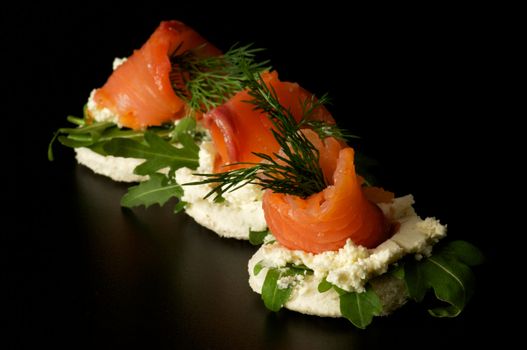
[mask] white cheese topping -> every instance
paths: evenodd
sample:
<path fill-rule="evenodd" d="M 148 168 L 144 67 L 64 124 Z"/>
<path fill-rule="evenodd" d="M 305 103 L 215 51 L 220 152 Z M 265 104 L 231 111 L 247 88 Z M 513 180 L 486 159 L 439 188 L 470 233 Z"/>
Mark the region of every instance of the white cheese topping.
<path fill-rule="evenodd" d="M 87 110 L 89 115 L 97 122 L 102 122 L 106 121 L 114 123 L 121 127 L 119 123 L 118 116 L 111 111 L 110 109 L 106 108 L 102 108 L 98 106 L 94 99 L 94 94 L 95 96 L 96 89 L 91 91 L 87 104 Z"/>
<path fill-rule="evenodd" d="M 339 251 L 330 251 L 317 254 L 309 253 L 299 250 L 289 250 L 277 242 L 263 245 L 251 259 L 249 263 L 250 285 L 254 291 L 260 293 L 268 268 L 273 267 L 282 267 L 289 263 L 297 265 L 304 265 L 313 270 L 313 275 L 306 277 L 303 283 L 299 283 L 293 291 L 291 298 L 285 306 L 290 309 L 310 314 L 325 316 L 340 316 L 339 300 L 336 292 L 332 289 L 324 293 L 319 293 L 317 289 L 319 283 L 325 278 L 329 282 L 347 291 L 363 292 L 366 281 L 386 272 L 389 266 L 407 254 L 414 254 L 418 257 L 430 255 L 433 244 L 446 235 L 446 226 L 441 225 L 435 218 L 420 219 L 412 209 L 413 197 L 409 195 L 395 199 L 392 203 L 380 205 L 386 216 L 400 223 L 399 231 L 392 237 L 374 249 L 370 249 L 355 245 L 350 239 Z M 253 268 L 259 261 L 264 267 L 258 275 L 254 275 Z M 398 288 L 394 281 L 390 281 L 387 290 Z"/>
<path fill-rule="evenodd" d="M 113 70 L 115 70 L 121 65 L 128 60 L 126 59 L 128 58 L 120 58 L 116 57 L 113 62 L 112 65 Z"/>

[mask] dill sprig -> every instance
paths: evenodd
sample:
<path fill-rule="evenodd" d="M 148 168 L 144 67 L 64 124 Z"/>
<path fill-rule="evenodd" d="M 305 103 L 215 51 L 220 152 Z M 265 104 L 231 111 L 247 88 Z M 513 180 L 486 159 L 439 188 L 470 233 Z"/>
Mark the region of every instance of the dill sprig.
<path fill-rule="evenodd" d="M 299 127 L 307 128 L 311 129 L 316 132 L 321 139 L 332 137 L 339 140 L 344 141 L 355 138 L 356 139 L 360 138 L 359 136 L 352 134 L 348 131 L 339 127 L 335 124 L 330 124 L 325 121 L 317 120 L 310 120 L 304 119 L 299 123 Z"/>
<path fill-rule="evenodd" d="M 240 67 L 244 73 L 249 94 L 252 98 L 249 102 L 253 104 L 255 108 L 267 114 L 274 127 L 271 131 L 281 148 L 280 152 L 270 155 L 259 153 L 253 153 L 262 159 L 262 163 L 238 163 L 251 166 L 250 167 L 214 174 L 196 174 L 207 177 L 204 181 L 184 184 L 191 185 L 210 183 L 215 185 L 206 197 L 214 194 L 216 198 L 221 197 L 224 193 L 233 191 L 248 184 L 256 184 L 277 193 L 285 193 L 305 198 L 310 195 L 321 191 L 328 186 L 319 163 L 319 152 L 315 147 L 300 130 L 300 124 L 295 119 L 290 110 L 281 105 L 274 89 L 264 83 L 259 73 L 253 71 L 249 64 L 242 61 Z M 311 99 L 309 107 L 304 116 L 309 116 L 311 112 L 319 108 L 326 98 L 319 100 Z"/>
<path fill-rule="evenodd" d="M 331 103 L 331 100 L 327 92 L 318 99 L 313 95 L 308 99 L 302 100 L 302 118 L 298 125 L 298 128 L 309 128 L 316 132 L 321 139 L 328 137 L 332 137 L 344 141 L 354 138 L 360 138 L 360 137 L 352 134 L 345 129 L 339 127 L 334 123 L 329 123 L 324 120 L 318 120 L 315 115 L 321 107 Z"/>
<path fill-rule="evenodd" d="M 201 57 L 197 53 L 201 47 L 179 54 L 177 48 L 171 58 L 172 68 L 170 77 L 175 93 L 185 101 L 192 110 L 203 112 L 222 104 L 236 93 L 244 89 L 246 85 L 246 76 L 242 70 L 241 64 L 248 65 L 252 72 L 260 72 L 270 69 L 268 60 L 260 62 L 255 61 L 256 54 L 264 50 L 260 48 L 254 48 L 251 44 L 243 46 L 233 45 L 223 56 Z"/>

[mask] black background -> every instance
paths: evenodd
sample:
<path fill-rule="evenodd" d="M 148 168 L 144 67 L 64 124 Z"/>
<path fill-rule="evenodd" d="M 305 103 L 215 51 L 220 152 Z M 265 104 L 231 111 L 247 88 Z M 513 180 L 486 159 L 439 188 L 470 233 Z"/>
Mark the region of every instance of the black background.
<path fill-rule="evenodd" d="M 14 310 L 9 332 L 17 349 L 32 344 L 77 348 L 150 348 L 243 349 L 380 348 L 403 346 L 407 348 L 452 348 L 492 338 L 498 334 L 493 321 L 496 249 L 492 240 L 491 209 L 485 204 L 479 180 L 493 149 L 485 149 L 479 122 L 489 103 L 484 93 L 488 84 L 493 22 L 479 17 L 478 9 L 363 8 L 299 5 L 293 9 L 268 3 L 227 8 L 217 5 L 160 5 L 149 2 L 140 6 L 126 3 L 116 6 L 91 4 L 22 6 L 2 13 L 7 57 L 9 113 L 8 155 L 14 158 L 15 181 L 6 182 L 15 229 L 6 234 L 12 244 L 8 252 L 9 304 Z M 469 240 L 482 248 L 489 261 L 477 270 L 478 291 L 461 316 L 455 319 L 432 319 L 423 308 L 411 304 L 387 318 L 379 318 L 365 331 L 356 330 L 348 321 L 305 316 L 287 311 L 271 314 L 247 284 L 246 262 L 256 249 L 245 242 L 221 239 L 183 214 L 173 215 L 167 207 L 132 211 L 120 209 L 118 201 L 128 186 L 112 182 L 76 165 L 71 150 L 55 147 L 55 163 L 46 160 L 46 148 L 54 130 L 64 125 L 67 114 L 79 115 L 91 89 L 102 86 L 111 71 L 112 58 L 127 56 L 144 42 L 162 19 L 180 19 L 224 51 L 237 41 L 267 48 L 267 54 L 283 80 L 295 81 L 316 94 L 327 92 L 333 97 L 332 113 L 341 125 L 364 137 L 355 146 L 383 164 L 377 174 L 381 183 L 398 194 L 414 193 L 421 216 L 435 216 L 448 225 L 450 237 Z"/>

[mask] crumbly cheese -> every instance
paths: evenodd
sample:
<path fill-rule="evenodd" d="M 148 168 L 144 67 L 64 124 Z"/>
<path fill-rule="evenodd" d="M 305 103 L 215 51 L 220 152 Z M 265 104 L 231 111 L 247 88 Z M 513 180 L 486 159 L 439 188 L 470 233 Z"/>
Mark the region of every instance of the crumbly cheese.
<path fill-rule="evenodd" d="M 111 122 L 116 124 L 120 126 L 118 116 L 109 109 L 107 108 L 98 106 L 94 99 L 94 96 L 97 90 L 95 89 L 91 91 L 87 104 L 87 111 L 90 116 L 97 122 L 102 122 L 106 121 Z"/>
<path fill-rule="evenodd" d="M 280 278 L 277 282 L 277 285 L 279 289 L 286 289 L 292 286 L 296 285 L 304 280 L 305 276 L 303 275 L 295 274 L 297 275 L 284 276 Z"/>
<path fill-rule="evenodd" d="M 121 58 L 115 57 L 117 58 L 114 58 L 112 65 L 113 70 L 115 70 L 121 65 L 128 60 L 126 59 L 128 58 Z"/>
<path fill-rule="evenodd" d="M 317 289 L 320 282 L 325 278 L 329 282 L 347 291 L 363 292 L 365 283 L 373 278 L 386 272 L 389 266 L 407 254 L 423 255 L 427 256 L 431 254 L 433 244 L 446 235 L 446 227 L 442 225 L 435 218 L 420 219 L 415 213 L 412 207 L 413 197 L 410 195 L 394 199 L 393 203 L 380 205 L 386 216 L 400 223 L 400 228 L 395 235 L 374 249 L 370 249 L 355 245 L 350 239 L 339 251 L 332 251 L 315 254 L 297 250 L 289 250 L 277 242 L 263 245 L 251 259 L 249 263 L 250 285 L 253 290 L 260 293 L 268 268 L 273 267 L 282 267 L 289 263 L 300 265 L 304 265 L 313 270 L 313 275 L 306 276 L 305 280 L 294 288 L 291 298 L 285 306 L 290 309 L 309 314 L 335 317 L 340 316 L 340 311 L 338 294 L 332 289 L 324 293 L 319 293 Z M 389 291 L 399 288 L 393 279 L 388 279 L 388 284 L 382 287 Z M 253 271 L 254 267 L 260 261 L 264 267 L 256 277 Z M 390 295 L 397 296 L 397 292 Z M 383 301 L 388 302 L 390 297 Z"/>
<path fill-rule="evenodd" d="M 185 209 L 188 215 L 194 218 L 197 222 L 222 236 L 240 239 L 248 239 L 250 230 L 259 231 L 265 230 L 267 226 L 265 220 L 262 205 L 262 192 L 259 186 L 247 185 L 235 191 L 223 194 L 225 199 L 222 203 L 214 203 L 212 196 L 204 198 L 214 187 L 210 184 L 183 186 L 184 194 L 182 200 L 188 203 Z M 199 159 L 200 163 L 198 170 L 183 168 L 176 170 L 176 181 L 180 184 L 202 181 L 203 177 L 193 175 L 197 173 L 212 173 L 215 151 L 212 142 L 206 141 L 200 145 Z"/>

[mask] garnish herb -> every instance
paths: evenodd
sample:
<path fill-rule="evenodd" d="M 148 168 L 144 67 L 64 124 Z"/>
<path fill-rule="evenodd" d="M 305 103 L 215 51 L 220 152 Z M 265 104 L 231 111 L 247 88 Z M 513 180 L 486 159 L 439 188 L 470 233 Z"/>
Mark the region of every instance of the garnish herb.
<path fill-rule="evenodd" d="M 174 146 L 169 139 L 164 139 L 150 131 L 145 131 L 143 142 L 127 139 L 112 139 L 103 147 L 109 155 L 146 159 L 133 170 L 136 175 L 149 175 L 149 180 L 129 189 L 121 201 L 121 206 L 132 207 L 143 205 L 147 207 L 155 203 L 162 206 L 172 197 L 178 198 L 179 202 L 174 206 L 174 212 L 178 212 L 184 209 L 186 203 L 180 200 L 184 193 L 182 188 L 175 180 L 175 170 L 184 167 L 195 169 L 199 166 L 199 149 L 194 140 L 196 124 L 192 117 L 185 117 L 175 128 L 171 139 L 176 138 L 179 143 L 179 147 Z M 158 172 L 165 168 L 165 173 Z"/>
<path fill-rule="evenodd" d="M 257 246 L 263 244 L 266 237 L 269 233 L 270 233 L 268 229 L 267 229 L 263 231 L 256 231 L 250 230 L 249 233 L 249 242 L 253 245 Z"/>
<path fill-rule="evenodd" d="M 298 275 L 305 276 L 314 272 L 306 267 L 291 265 L 285 267 L 275 268 L 269 268 L 266 275 L 262 288 L 261 296 L 266 307 L 270 310 L 276 312 L 280 310 L 289 299 L 295 284 L 295 282 L 287 283 L 283 286 L 280 280 L 284 278 L 290 278 Z M 254 269 L 254 273 L 259 273 L 263 267 L 259 262 Z"/>
<path fill-rule="evenodd" d="M 255 276 L 259 274 L 262 269 L 264 268 L 263 261 L 260 261 L 256 264 L 255 265 L 253 269 L 253 272 Z"/>
<path fill-rule="evenodd" d="M 202 47 L 179 54 L 177 49 L 171 57 L 172 68 L 171 75 L 172 86 L 177 95 L 185 101 L 192 110 L 206 112 L 212 108 L 222 104 L 235 94 L 246 87 L 247 79 L 243 66 L 247 64 L 249 69 L 254 72 L 260 72 L 270 69 L 268 60 L 261 62 L 255 62 L 255 55 L 264 50 L 260 48 L 253 48 L 250 44 L 245 46 L 234 45 L 224 55 L 211 57 L 199 57 L 196 53 Z"/>
<path fill-rule="evenodd" d="M 165 175 L 158 173 L 149 174 L 149 180 L 142 182 L 136 186 L 130 187 L 125 195 L 121 198 L 121 206 L 130 208 L 141 205 L 143 205 L 147 208 L 153 204 L 158 204 L 162 207 L 170 198 L 174 197 L 179 198 L 183 196 L 183 188 L 173 181 L 170 181 Z M 177 204 L 181 206 L 182 201 Z"/>
<path fill-rule="evenodd" d="M 67 120 L 74 123 L 79 126 L 76 128 L 61 128 L 57 130 L 48 147 L 48 159 L 53 161 L 53 155 L 52 148 L 55 140 L 57 140 L 63 145 L 71 148 L 86 147 L 104 156 L 109 155 L 104 149 L 105 144 L 115 139 L 127 139 L 142 142 L 144 139 L 144 132 L 127 129 L 120 129 L 116 124 L 109 122 L 96 122 L 89 124 L 82 119 L 70 116 Z M 167 138 L 172 132 L 172 126 L 168 127 L 161 127 L 149 128 L 149 132 L 153 133 L 162 138 Z"/>
<path fill-rule="evenodd" d="M 418 261 L 414 260 L 405 260 L 396 266 L 392 266 L 387 273 L 405 281 L 410 298 L 420 303 L 429 289 L 433 289 L 437 299 L 447 304 L 442 307 L 438 307 L 428 310 L 431 315 L 437 317 L 455 317 L 460 313 L 474 292 L 474 277 L 470 267 L 481 264 L 484 259 L 482 254 L 476 247 L 465 241 L 452 241 L 440 248 L 431 256 Z M 372 321 L 372 317 L 378 315 L 382 312 L 382 306 L 378 297 L 372 287 L 368 285 L 365 293 L 347 292 L 329 282 L 325 278 L 318 284 L 318 291 L 323 294 L 333 288 L 339 294 L 341 314 L 358 327 L 363 329 Z"/>
<path fill-rule="evenodd" d="M 133 207 L 143 205 L 147 207 L 156 203 L 162 206 L 172 197 L 181 198 L 184 190 L 175 182 L 174 175 L 175 171 L 182 167 L 196 169 L 199 164 L 199 148 L 194 140 L 202 137 L 196 130 L 196 122 L 194 117 L 189 116 L 182 119 L 179 124 L 159 127 L 151 127 L 146 131 L 136 131 L 128 129 L 120 129 L 115 124 L 108 122 L 99 122 L 87 124 L 83 118 L 67 117 L 69 121 L 79 126 L 75 128 L 63 128 L 59 129 L 50 143 L 48 151 L 48 159 L 53 160 L 52 145 L 55 138 L 64 145 L 70 147 L 86 147 L 104 156 L 109 155 L 130 158 L 144 159 L 144 161 L 133 170 L 136 175 L 149 175 L 149 180 L 130 188 L 121 201 L 121 205 L 125 207 Z M 187 203 L 180 200 L 174 208 L 175 212 L 182 211 Z M 166 169 L 165 173 L 157 173 L 161 169 Z M 174 146 L 174 142 L 178 142 L 178 146 Z"/>
<path fill-rule="evenodd" d="M 364 329 L 372 322 L 373 317 L 381 314 L 382 310 L 382 305 L 378 296 L 373 290 L 371 286 L 367 286 L 366 291 L 361 293 L 353 292 L 339 292 L 340 310 L 343 316 L 359 328 Z"/>
<path fill-rule="evenodd" d="M 271 156 L 266 154 L 253 153 L 262 159 L 262 163 L 241 163 L 251 166 L 244 168 L 213 174 L 196 174 L 207 177 L 204 180 L 183 185 L 193 185 L 209 183 L 214 184 L 213 189 L 206 195 L 220 197 L 223 193 L 233 191 L 247 184 L 256 184 L 265 189 L 270 189 L 277 193 L 285 193 L 302 197 L 306 197 L 310 195 L 321 191 L 327 187 L 322 171 L 319 165 L 319 152 L 300 130 L 302 123 L 298 124 L 291 112 L 280 104 L 273 88 L 266 85 L 259 74 L 251 70 L 249 64 L 245 64 L 244 69 L 248 89 L 252 98 L 249 102 L 255 105 L 255 108 L 267 114 L 274 127 L 272 132 L 281 149 L 280 153 L 275 153 Z M 328 99 L 323 98 L 319 100 L 312 99 L 306 112 L 308 116 Z M 331 128 L 326 130 L 335 130 Z"/>
<path fill-rule="evenodd" d="M 478 265 L 482 263 L 484 258 L 482 254 L 476 247 L 469 243 L 464 241 L 452 241 L 437 250 L 433 255 L 418 262 L 411 262 L 404 265 L 404 277 L 410 297 L 416 301 L 421 302 L 429 289 L 434 289 L 435 298 L 447 304 L 445 306 L 433 308 L 428 310 L 432 316 L 441 317 L 455 317 L 460 313 L 473 294 L 475 285 L 475 279 L 470 267 Z"/>
<path fill-rule="evenodd" d="M 318 291 L 323 294 L 333 288 L 339 296 L 340 310 L 343 317 L 349 320 L 354 325 L 359 328 L 364 329 L 372 322 L 373 317 L 381 314 L 382 310 L 382 305 L 380 299 L 371 286 L 368 284 L 365 291 L 360 293 L 356 292 L 349 292 L 344 290 L 329 282 L 325 278 L 318 284 Z"/>
<path fill-rule="evenodd" d="M 246 64 L 253 72 L 261 72 L 269 68 L 269 61 L 255 62 L 255 55 L 264 50 L 260 48 L 254 48 L 250 44 L 245 46 L 234 46 L 223 55 L 214 57 L 199 57 L 195 52 L 200 48 L 179 54 L 177 49 L 171 58 L 172 66 L 171 78 L 176 94 L 187 102 L 191 112 L 189 115 L 193 115 L 192 111 L 204 112 L 224 102 L 238 92 L 244 89 L 246 85 L 246 78 L 243 72 Z M 82 147 L 87 147 L 100 154 L 107 155 L 103 147 L 105 143 L 114 139 L 130 139 L 142 141 L 144 132 L 127 129 L 122 129 L 110 122 L 100 122 L 88 123 L 87 105 L 84 105 L 84 119 L 70 116 L 66 119 L 78 127 L 72 128 L 59 128 L 53 136 L 48 148 L 48 159 L 53 161 L 52 147 L 56 139 L 65 146 L 73 148 Z M 165 127 L 151 127 L 147 129 L 164 138 L 172 133 L 174 142 L 178 141 L 178 128 L 189 129 L 182 120 L 173 133 L 173 126 Z M 186 122 L 195 124 L 195 118 L 188 118 Z"/>
<path fill-rule="evenodd" d="M 199 164 L 199 148 L 190 136 L 186 134 L 179 135 L 179 141 L 183 147 L 179 148 L 174 146 L 151 131 L 144 131 L 144 142 L 121 138 L 111 139 L 104 147 L 105 152 L 110 155 L 122 157 L 146 159 L 145 161 L 134 169 L 134 173 L 140 175 L 149 175 L 165 168 L 169 168 L 171 174 L 180 167 L 187 167 L 191 169 L 196 169 Z"/>

